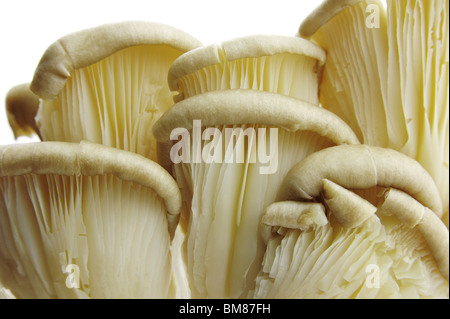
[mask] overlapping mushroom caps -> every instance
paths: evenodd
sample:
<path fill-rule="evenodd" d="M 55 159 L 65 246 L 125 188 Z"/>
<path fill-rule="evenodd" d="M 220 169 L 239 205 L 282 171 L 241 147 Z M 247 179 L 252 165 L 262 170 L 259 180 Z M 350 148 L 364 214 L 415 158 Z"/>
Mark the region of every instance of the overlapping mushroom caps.
<path fill-rule="evenodd" d="M 37 124 L 44 140 L 75 142 L 86 140 L 138 153 L 156 161 L 156 144 L 151 134 L 151 125 L 174 103 L 167 82 L 167 72 L 172 62 L 180 55 L 201 45 L 198 40 L 182 31 L 167 25 L 148 22 L 131 21 L 103 25 L 66 35 L 48 47 L 37 67 L 31 85 L 32 91 L 42 99 L 37 116 Z"/>
<path fill-rule="evenodd" d="M 277 201 L 267 208 L 262 221 L 271 230 L 265 236 L 268 246 L 253 297 L 258 298 L 449 298 L 448 278 L 449 274 L 449 236 L 448 229 L 439 217 L 441 210 L 440 196 L 432 178 L 421 165 L 409 157 L 394 150 L 364 145 L 343 145 L 322 150 L 310 155 L 292 169 L 285 180 Z M 381 193 L 376 204 L 353 191 L 362 188 L 370 188 L 380 186 Z"/>
<path fill-rule="evenodd" d="M 376 146 L 393 148 L 417 160 L 431 175 L 439 188 L 444 207 L 444 220 L 448 227 L 449 179 L 449 126 L 448 121 L 449 35 L 449 2 L 440 0 L 422 1 L 416 0 L 388 1 L 386 10 L 382 2 L 377 0 L 326 0 L 304 20 L 299 29 L 299 35 L 312 41 L 327 51 L 327 61 L 320 86 L 320 101 L 324 107 L 336 113 L 350 125 L 363 143 Z"/>
<path fill-rule="evenodd" d="M 271 35 L 254 35 L 234 39 L 198 48 L 179 57 L 172 65 L 169 70 L 168 82 L 171 89 L 178 92 L 178 96 L 174 97 L 176 101 L 198 94 L 216 90 L 239 89 L 251 89 L 277 93 L 293 97 L 314 104 L 318 103 L 317 87 L 321 70 L 325 61 L 325 52 L 308 40 L 294 37 Z"/>
<path fill-rule="evenodd" d="M 299 37 L 249 36 L 203 47 L 195 38 L 170 26 L 144 22 L 127 22 L 104 25 L 70 34 L 53 43 L 42 56 L 30 87 L 20 85 L 8 94 L 9 121 L 16 137 L 36 131 L 44 141 L 62 141 L 0 147 L 0 282 L 18 297 L 166 298 L 180 296 L 179 269 L 186 265 L 190 298 L 389 298 L 410 297 L 448 298 L 449 247 L 448 214 L 448 1 L 388 0 L 387 11 L 379 0 L 326 0 L 300 25 Z M 179 224 L 185 265 L 171 265 L 171 252 L 178 253 L 178 244 L 170 245 Z M 36 113 L 37 97 L 41 98 L 36 120 L 31 120 Z"/>
<path fill-rule="evenodd" d="M 181 196 L 177 184 L 164 169 L 152 161 L 134 153 L 92 143 L 40 142 L 36 143 L 6 145 L 0 148 L 0 282 L 18 298 L 168 298 L 174 296 L 171 266 L 170 239 L 169 229 L 176 227 L 181 206 Z"/>
<path fill-rule="evenodd" d="M 263 209 L 274 200 L 279 185 L 290 168 L 308 154 L 333 145 L 360 143 L 353 132 L 337 115 L 319 107 L 317 101 L 318 73 L 323 61 L 323 52 L 307 40 L 285 37 L 250 37 L 227 41 L 222 46 L 214 45 L 190 51 L 175 61 L 169 72 L 171 87 L 180 90 L 176 102 L 154 125 L 153 130 L 155 137 L 166 152 L 159 157 L 163 165 L 171 171 L 180 186 L 189 214 L 182 217 L 181 227 L 186 232 L 184 252 L 191 292 L 193 298 L 244 298 L 254 286 L 254 280 L 259 270 L 265 248 L 260 229 L 260 220 Z M 187 152 L 189 156 L 183 157 L 182 152 Z"/>

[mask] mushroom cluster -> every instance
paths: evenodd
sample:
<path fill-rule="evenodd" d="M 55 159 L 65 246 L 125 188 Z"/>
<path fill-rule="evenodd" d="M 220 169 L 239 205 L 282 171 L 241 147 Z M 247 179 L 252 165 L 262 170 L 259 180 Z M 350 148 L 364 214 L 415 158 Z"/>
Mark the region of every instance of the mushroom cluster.
<path fill-rule="evenodd" d="M 301 23 L 298 33 L 292 36 L 251 35 L 205 46 L 192 36 L 170 26 L 150 22 L 132 21 L 103 25 L 69 34 L 50 45 L 43 55 L 31 82 L 13 87 L 6 100 L 8 119 L 15 136 L 37 134 L 41 142 L 0 146 L 0 295 L 22 298 L 430 298 L 449 298 L 448 163 L 448 1 L 388 1 L 387 6 L 377 0 L 326 0 Z"/>

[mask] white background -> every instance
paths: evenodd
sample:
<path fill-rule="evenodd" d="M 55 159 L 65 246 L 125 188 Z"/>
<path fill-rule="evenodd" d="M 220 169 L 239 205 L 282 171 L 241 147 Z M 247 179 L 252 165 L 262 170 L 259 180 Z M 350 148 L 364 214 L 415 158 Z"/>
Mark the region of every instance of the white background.
<path fill-rule="evenodd" d="M 158 0 L 78 0 L 74 1 L 62 0 L 0 0 L 0 7 L 0 120 L 0 145 L 14 143 L 14 138 L 6 117 L 4 101 L 8 90 L 15 85 L 31 81 L 35 69 L 42 55 L 49 45 L 66 34 L 106 23 L 130 20 L 140 20 L 164 23 L 183 30 L 198 39 L 205 45 L 231 39 L 237 37 L 258 34 L 295 35 L 302 20 L 316 7 L 320 4 L 321 0 L 226 0 L 222 1 L 212 0 Z"/>

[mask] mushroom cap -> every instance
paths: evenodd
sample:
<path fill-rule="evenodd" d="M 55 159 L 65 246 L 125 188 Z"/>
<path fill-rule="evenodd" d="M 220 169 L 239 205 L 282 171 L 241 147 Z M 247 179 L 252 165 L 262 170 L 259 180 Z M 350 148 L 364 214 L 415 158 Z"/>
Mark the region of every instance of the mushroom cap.
<path fill-rule="evenodd" d="M 297 99 L 270 92 L 237 89 L 233 90 L 207 92 L 184 100 L 177 103 L 162 116 L 155 124 L 153 128 L 153 134 L 159 142 L 169 142 L 171 130 L 180 127 L 190 130 L 195 119 L 200 119 L 203 126 L 244 124 L 259 124 L 276 126 L 290 131 L 309 130 L 316 131 L 319 135 L 326 136 L 337 144 L 359 144 L 358 140 L 351 129 L 338 117 L 324 109 Z"/>
<path fill-rule="evenodd" d="M 323 185 L 323 180 L 327 179 L 342 186 L 354 189 L 365 189 L 377 186 L 398 188 L 406 192 L 436 213 L 440 217 L 443 213 L 442 203 L 438 189 L 429 173 L 416 161 L 412 158 L 397 151 L 390 149 L 360 144 L 361 145 L 339 145 L 321 150 L 310 155 L 293 167 L 285 179 L 278 193 L 279 200 L 295 200 L 300 199 L 309 200 L 320 195 Z"/>
<path fill-rule="evenodd" d="M 325 63 L 326 55 L 325 51 L 308 40 L 295 37 L 272 35 L 250 35 L 252 36 L 240 37 L 225 41 L 219 44 L 215 43 L 207 46 L 200 47 L 185 53 L 175 60 L 169 71 L 168 78 L 169 88 L 174 91 L 178 90 L 178 85 L 176 80 L 182 77 L 201 69 L 212 65 L 221 63 L 223 59 L 230 61 L 246 58 L 257 58 L 279 54 L 286 53 L 306 56 L 317 60 L 320 67 Z"/>
<path fill-rule="evenodd" d="M 327 179 L 322 179 L 322 189 L 315 203 L 303 198 L 277 201 L 267 207 L 261 219 L 266 228 L 265 240 L 268 245 L 261 275 L 257 280 L 257 297 L 266 293 L 299 298 L 317 295 L 366 298 L 374 293 L 386 296 L 414 293 L 436 296 L 448 295 L 449 263 L 449 231 L 442 220 L 430 209 L 402 190 L 390 187 L 383 190 L 378 196 L 375 206 L 349 189 Z M 411 282 L 403 281 L 408 275 L 390 279 L 382 278 L 384 288 L 378 291 L 364 291 L 357 288 L 365 282 L 352 271 L 362 268 L 363 263 L 377 266 L 387 272 L 412 272 Z M 409 265 L 403 268 L 393 260 L 401 258 L 408 263 L 411 261 L 408 256 L 411 252 L 418 252 L 415 258 L 423 258 L 424 268 Z M 319 283 L 314 278 L 325 271 L 330 278 Z M 305 281 L 297 281 L 299 288 L 284 286 L 291 284 L 297 276 Z M 297 258 L 290 257 L 291 253 L 302 255 L 303 261 L 299 264 Z M 423 279 L 434 282 L 424 287 L 420 286 Z M 412 287 L 411 291 L 398 289 L 398 286 Z M 377 243 L 389 246 L 379 250 Z M 366 246 L 363 250 L 357 246 L 364 242 Z M 353 154 L 347 150 L 347 157 L 351 158 Z M 383 232 L 378 227 L 372 228 L 376 225 L 382 226 Z M 286 244 L 293 239 L 297 243 Z M 306 181 L 312 176 L 303 176 Z M 314 158 L 317 162 L 324 158 Z M 436 270 L 441 274 L 435 277 Z M 363 240 L 364 232 L 368 235 Z M 324 285 L 331 287 L 325 290 Z M 351 175 L 347 170 L 344 174 Z M 388 250 L 394 251 L 393 256 Z M 356 164 L 355 171 L 360 166 Z M 308 170 L 315 171 L 310 166 Z M 412 288 L 417 283 L 417 288 Z M 381 256 L 373 258 L 377 254 Z M 330 262 L 324 262 L 329 258 Z M 283 285 L 288 291 L 284 291 Z"/>
<path fill-rule="evenodd" d="M 436 214 L 418 202 L 408 194 L 393 188 L 387 190 L 379 199 L 378 208 L 350 191 L 328 180 L 326 199 L 326 213 L 312 207 L 321 203 L 294 201 L 285 201 L 275 202 L 267 208 L 262 218 L 263 223 L 268 221 L 267 226 L 272 228 L 272 233 L 267 238 L 267 248 L 262 271 L 256 281 L 255 297 L 288 298 L 330 298 L 366 298 L 402 296 L 417 296 L 440 297 L 448 295 L 449 240 L 448 229 Z M 380 274 L 376 280 L 381 287 L 367 286 L 369 270 L 373 265 Z M 330 209 L 328 200 L 336 201 Z M 354 205 L 361 207 L 360 212 Z M 307 221 L 299 224 L 300 219 Z"/>
<path fill-rule="evenodd" d="M 298 36 L 303 36 L 323 48 L 327 53 L 327 61 L 324 66 L 319 87 L 319 99 L 322 106 L 337 114 L 352 127 L 362 143 L 384 147 L 388 147 L 391 140 L 400 138 L 393 134 L 389 134 L 390 125 L 397 125 L 389 122 L 395 115 L 386 107 L 386 87 L 389 80 L 387 76 L 387 62 L 388 48 L 386 26 L 386 15 L 384 11 L 379 12 L 379 28 L 368 28 L 367 23 L 368 15 L 366 11 L 370 4 L 378 4 L 381 9 L 382 5 L 378 0 L 339 1 L 325 1 L 302 22 Z"/>
<path fill-rule="evenodd" d="M 298 35 L 305 38 L 310 38 L 321 26 L 325 24 L 335 16 L 347 7 L 355 5 L 357 3 L 363 0 L 324 0 L 321 4 L 312 11 L 303 21 L 300 26 L 298 31 Z"/>
<path fill-rule="evenodd" d="M 401 223 L 406 225 L 411 228 L 417 227 L 425 239 L 438 265 L 441 274 L 449 281 L 449 230 L 441 219 L 432 211 L 417 201 L 408 194 L 400 190 L 393 188 L 388 188 L 382 195 L 382 200 L 378 205 L 378 214 L 395 215 Z"/>
<path fill-rule="evenodd" d="M 166 297 L 172 294 L 170 241 L 177 225 L 181 203 L 181 197 L 176 183 L 162 167 L 146 158 L 134 153 L 88 142 L 75 143 L 59 142 L 42 142 L 36 143 L 8 145 L 0 148 L 0 167 L 1 193 L 0 198 L 1 232 L 3 237 L 0 267 L 4 284 L 20 298 L 104 298 L 111 296 L 126 298 L 143 296 Z M 74 279 L 78 286 L 68 285 L 66 274 L 69 266 L 76 266 Z"/>
<path fill-rule="evenodd" d="M 387 188 L 380 196 L 380 201 L 376 207 L 371 204 L 351 191 L 328 180 L 324 180 L 324 190 L 323 195 L 327 210 L 331 210 L 328 215 L 332 214 L 335 220 L 344 228 L 354 228 L 359 227 L 374 214 L 382 216 L 395 216 L 398 222 L 408 229 L 417 228 L 421 233 L 433 255 L 440 271 L 444 278 L 449 279 L 449 231 L 441 219 L 432 211 L 403 191 L 393 188 Z M 321 207 L 322 203 L 316 203 L 297 201 L 281 201 L 272 203 L 265 211 L 261 222 L 270 227 L 281 227 L 306 231 L 315 225 L 322 226 L 328 222 L 322 218 L 327 215 Z"/>
<path fill-rule="evenodd" d="M 22 83 L 11 88 L 7 93 L 5 102 L 8 121 L 16 139 L 21 136 L 31 136 L 35 134 L 39 135 L 39 130 L 36 124 L 35 119 L 39 106 L 39 98 L 29 88 L 30 83 Z"/>
<path fill-rule="evenodd" d="M 98 144 L 84 141 L 80 143 L 56 142 L 43 142 L 5 145 L 0 148 L 0 177 L 30 174 L 56 174 L 65 176 L 76 175 L 85 175 L 90 176 L 112 174 L 124 180 L 134 182 L 154 190 L 163 200 L 168 213 L 169 222 L 179 215 L 181 208 L 181 196 L 178 186 L 171 176 L 158 164 L 142 156 L 137 154 Z"/>
<path fill-rule="evenodd" d="M 50 100 L 55 98 L 63 88 L 67 79 L 71 74 L 73 70 L 88 66 L 122 49 L 133 46 L 142 45 L 166 45 L 185 52 L 200 46 L 201 42 L 185 32 L 165 24 L 140 21 L 126 21 L 117 23 L 106 24 L 72 33 L 61 38 L 48 47 L 37 66 L 30 88 L 37 96 Z"/>
<path fill-rule="evenodd" d="M 449 187 L 448 170 L 449 164 L 448 139 L 448 52 L 449 36 L 448 1 L 388 1 L 387 5 L 380 0 L 325 0 L 300 24 L 298 35 L 314 42 L 327 51 L 327 62 L 324 69 L 319 90 L 322 106 L 337 114 L 352 127 L 362 143 L 395 149 L 415 159 L 430 173 L 439 189 L 444 208 L 443 217 L 448 227 L 448 191 Z M 372 21 L 376 21 L 376 25 L 368 26 Z"/>
<path fill-rule="evenodd" d="M 171 147 L 170 135 L 174 129 L 179 128 L 192 129 L 194 120 L 201 120 L 202 127 L 208 127 L 220 125 L 258 124 L 275 126 L 292 132 L 299 131 L 312 131 L 327 138 L 336 144 L 359 144 L 359 140 L 347 124 L 334 114 L 317 106 L 291 97 L 269 92 L 238 89 L 220 91 L 212 91 L 193 96 L 174 104 L 153 126 L 153 134 L 158 142 L 158 160 L 168 171 L 171 166 L 170 159 L 168 155 Z"/>

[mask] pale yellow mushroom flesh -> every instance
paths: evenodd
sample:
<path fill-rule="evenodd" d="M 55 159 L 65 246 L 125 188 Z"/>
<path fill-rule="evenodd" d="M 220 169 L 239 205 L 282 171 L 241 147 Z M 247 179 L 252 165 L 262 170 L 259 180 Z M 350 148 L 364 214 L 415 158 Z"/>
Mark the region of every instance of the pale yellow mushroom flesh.
<path fill-rule="evenodd" d="M 0 147 L 0 233 L 3 240 L 0 255 L 0 282 L 18 298 L 173 298 L 175 290 L 172 276 L 170 244 L 181 208 L 181 195 L 175 181 L 161 166 L 137 154 L 92 143 L 40 142 L 8 145 Z"/>
<path fill-rule="evenodd" d="M 167 82 L 167 72 L 172 62 L 180 55 L 201 45 L 198 40 L 182 31 L 167 25 L 147 22 L 132 21 L 103 25 L 66 35 L 48 47 L 38 64 L 30 88 L 42 99 L 36 120 L 44 141 L 55 141 L 78 142 L 86 140 L 134 152 L 156 161 L 157 155 L 157 145 L 151 133 L 151 126 L 174 103 Z"/>
<path fill-rule="evenodd" d="M 320 74 L 326 55 L 324 51 L 310 41 L 296 37 L 269 35 L 254 35 L 233 39 L 192 50 L 184 54 L 174 61 L 168 73 L 168 80 L 170 88 L 178 93 L 174 100 L 179 101 L 203 93 L 218 90 L 249 89 L 277 93 L 300 99 L 313 104 L 318 104 L 318 96 L 317 91 Z"/>
<path fill-rule="evenodd" d="M 184 150 L 191 151 L 205 131 L 212 128 L 223 137 L 228 129 L 240 132 L 236 137 L 221 145 L 222 156 L 218 162 L 205 162 L 201 156 L 197 162 L 191 156 L 191 161 L 164 164 L 175 177 L 184 195 L 185 202 L 190 211 L 181 225 L 186 232 L 185 252 L 188 273 L 192 295 L 201 298 L 244 298 L 251 289 L 265 249 L 260 220 L 263 209 L 275 199 L 276 191 L 282 180 L 292 166 L 307 155 L 325 147 L 344 143 L 355 144 L 360 143 L 347 125 L 332 113 L 317 106 L 294 98 L 271 92 L 237 89 L 207 92 L 179 101 L 159 119 L 153 127 L 154 137 L 169 150 L 184 140 L 171 140 L 171 132 L 182 127 L 191 145 Z M 278 168 L 270 174 L 260 174 L 265 164 L 256 157 L 254 163 L 251 159 L 261 143 L 267 143 L 267 152 L 271 146 L 277 145 L 276 159 Z M 228 162 L 224 160 L 227 153 L 244 154 L 244 160 Z M 199 147 L 202 155 L 206 145 L 214 142 L 202 140 Z M 201 128 L 194 127 L 194 120 L 201 120 Z M 260 129 L 268 132 L 266 136 L 259 135 Z M 275 141 L 270 141 L 273 137 L 271 129 L 276 131 Z M 170 156 L 166 155 L 162 157 L 170 161 Z"/>

